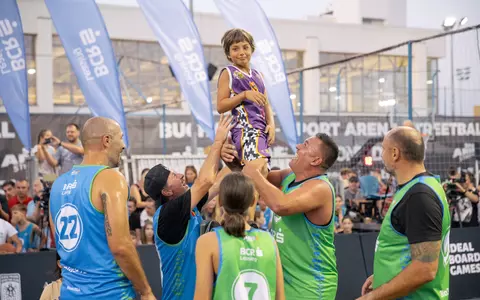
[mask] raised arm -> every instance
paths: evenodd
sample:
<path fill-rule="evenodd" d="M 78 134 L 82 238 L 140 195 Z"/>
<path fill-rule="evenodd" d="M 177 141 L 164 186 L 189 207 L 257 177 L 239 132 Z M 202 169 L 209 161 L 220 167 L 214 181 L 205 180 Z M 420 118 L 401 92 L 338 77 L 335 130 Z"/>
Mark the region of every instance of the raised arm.
<path fill-rule="evenodd" d="M 45 148 L 46 147 L 45 145 L 41 145 L 41 146 L 43 149 L 43 153 L 45 158 L 51 167 L 54 168 L 58 166 L 59 165 L 58 160 L 58 158 L 60 154 L 59 149 L 57 149 L 54 155 L 50 154 Z"/>
<path fill-rule="evenodd" d="M 215 182 L 219 166 L 220 158 L 220 152 L 230 130 L 234 125 L 232 122 L 233 118 L 232 116 L 228 116 L 221 115 L 214 142 L 207 157 L 199 171 L 199 175 L 192 186 L 191 191 L 191 209 L 197 206 L 197 205 L 206 194 Z"/>
<path fill-rule="evenodd" d="M 114 169 L 106 169 L 98 174 L 93 184 L 92 195 L 94 204 L 99 211 L 103 211 L 105 218 L 105 231 L 109 247 L 117 263 L 138 292 L 143 297 L 153 296 L 152 292 L 143 269 L 137 252 L 131 241 L 129 230 L 128 214 L 127 210 L 128 186 L 126 181 L 123 175 Z"/>
<path fill-rule="evenodd" d="M 266 203 L 269 208 L 279 216 L 285 216 L 300 213 L 306 213 L 318 208 L 331 201 L 332 193 L 328 184 L 322 181 L 316 180 L 305 182 L 301 187 L 290 193 L 285 194 L 279 189 L 264 178 L 260 170 L 265 162 L 260 159 L 254 160 L 256 161 L 247 162 L 243 171 L 246 175 L 252 178 L 256 189 L 262 198 Z"/>

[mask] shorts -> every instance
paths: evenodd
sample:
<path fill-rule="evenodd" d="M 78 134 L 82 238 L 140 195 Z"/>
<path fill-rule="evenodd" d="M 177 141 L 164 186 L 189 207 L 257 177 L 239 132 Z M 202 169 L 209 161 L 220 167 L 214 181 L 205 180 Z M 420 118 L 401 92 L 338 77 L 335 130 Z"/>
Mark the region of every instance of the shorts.
<path fill-rule="evenodd" d="M 266 133 L 254 128 L 234 128 L 231 130 L 232 140 L 235 146 L 241 162 L 242 166 L 244 165 L 244 161 L 251 161 L 260 158 L 268 158 L 268 165 L 270 170 L 270 157 L 271 159 L 270 150 L 268 144 L 268 137 Z"/>

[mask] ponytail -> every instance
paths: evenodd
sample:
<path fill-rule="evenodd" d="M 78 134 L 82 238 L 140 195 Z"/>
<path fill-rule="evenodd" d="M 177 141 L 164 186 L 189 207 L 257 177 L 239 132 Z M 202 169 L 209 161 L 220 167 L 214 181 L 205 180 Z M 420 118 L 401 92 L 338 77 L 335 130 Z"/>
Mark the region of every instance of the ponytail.
<path fill-rule="evenodd" d="M 227 234 L 240 238 L 241 237 L 245 237 L 245 220 L 243 216 L 241 214 L 237 213 L 227 213 L 227 212 L 223 215 L 224 219 L 221 224 Z"/>

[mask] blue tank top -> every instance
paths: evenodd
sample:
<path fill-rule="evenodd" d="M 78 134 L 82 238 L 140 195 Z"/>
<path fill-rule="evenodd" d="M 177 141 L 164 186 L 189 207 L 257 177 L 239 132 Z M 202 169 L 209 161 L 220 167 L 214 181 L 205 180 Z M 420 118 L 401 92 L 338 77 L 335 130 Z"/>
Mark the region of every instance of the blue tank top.
<path fill-rule="evenodd" d="M 18 232 L 17 237 L 21 240 L 23 245 L 22 248 L 22 253 L 26 253 L 28 249 L 34 248 L 33 237 L 32 238 L 33 225 L 31 222 L 24 231 L 20 231 L 18 225 L 16 225 L 16 229 Z"/>
<path fill-rule="evenodd" d="M 55 239 L 56 247 L 61 259 L 63 281 L 60 294 L 62 299 L 135 299 L 135 293 L 132 284 L 121 270 L 114 258 L 108 245 L 104 224 L 104 214 L 98 211 L 91 202 L 91 193 L 92 183 L 95 178 L 107 166 L 79 165 L 74 165 L 72 169 L 56 179 L 51 189 L 50 212 L 55 230 Z"/>
<path fill-rule="evenodd" d="M 197 241 L 200 235 L 200 226 L 202 218 L 196 206 L 191 214 L 188 226 L 183 239 L 178 243 L 174 245 L 167 244 L 160 239 L 155 229 L 155 243 L 160 260 L 160 268 L 162 276 L 162 299 L 168 300 L 175 299 L 193 299 L 195 290 L 196 274 L 195 249 Z M 155 213 L 153 220 L 153 227 L 158 229 L 158 220 L 162 206 L 160 206 Z"/>

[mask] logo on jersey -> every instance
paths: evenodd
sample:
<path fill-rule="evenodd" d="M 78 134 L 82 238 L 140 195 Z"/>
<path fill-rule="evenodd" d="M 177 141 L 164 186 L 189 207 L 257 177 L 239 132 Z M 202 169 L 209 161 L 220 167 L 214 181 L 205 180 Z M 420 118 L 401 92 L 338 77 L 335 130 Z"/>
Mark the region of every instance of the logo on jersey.
<path fill-rule="evenodd" d="M 236 278 L 232 287 L 231 295 L 231 299 L 242 299 L 257 300 L 270 299 L 269 286 L 264 274 L 256 270 L 251 269 L 242 271 Z"/>
<path fill-rule="evenodd" d="M 449 263 L 449 259 L 450 255 L 449 256 L 450 250 L 450 242 L 449 238 L 450 234 L 450 229 L 449 227 L 443 241 L 442 250 L 441 252 L 443 257 L 443 263 L 445 266 Z"/>
<path fill-rule="evenodd" d="M 250 248 L 242 248 L 244 247 L 240 248 L 240 260 L 245 261 L 257 261 L 257 257 L 262 257 L 263 255 L 263 251 L 261 248 L 257 247 L 256 249 Z"/>
<path fill-rule="evenodd" d="M 74 190 L 77 186 L 77 182 L 75 179 L 73 183 L 64 184 L 62 191 L 62 195 L 67 195 L 71 194 L 72 190 Z"/>
<path fill-rule="evenodd" d="M 281 221 L 282 217 L 280 216 L 274 215 L 274 219 L 275 223 L 277 223 Z"/>
<path fill-rule="evenodd" d="M 83 232 L 83 223 L 78 211 L 77 207 L 73 204 L 67 203 L 62 206 L 58 212 L 55 218 L 55 229 L 58 242 L 65 251 L 70 252 L 77 248 L 81 240 Z"/>
<path fill-rule="evenodd" d="M 282 244 L 284 243 L 284 235 L 281 228 L 278 228 L 278 230 L 274 230 L 273 228 L 269 230 L 273 236 L 274 237 L 276 242 Z"/>

